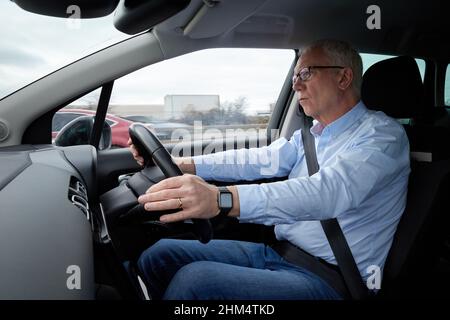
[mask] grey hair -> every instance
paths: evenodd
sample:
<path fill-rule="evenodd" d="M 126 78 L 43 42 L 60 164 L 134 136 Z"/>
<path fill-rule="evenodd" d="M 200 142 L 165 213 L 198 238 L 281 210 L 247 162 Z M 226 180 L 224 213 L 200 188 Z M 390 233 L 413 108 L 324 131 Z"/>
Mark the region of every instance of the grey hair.
<path fill-rule="evenodd" d="M 336 40 L 324 39 L 312 43 L 303 48 L 300 54 L 301 55 L 313 49 L 322 49 L 329 59 L 331 64 L 336 65 L 347 67 L 351 68 L 353 72 L 352 88 L 359 99 L 360 96 L 362 80 L 362 70 L 363 70 L 361 57 L 357 51 L 347 42 Z"/>

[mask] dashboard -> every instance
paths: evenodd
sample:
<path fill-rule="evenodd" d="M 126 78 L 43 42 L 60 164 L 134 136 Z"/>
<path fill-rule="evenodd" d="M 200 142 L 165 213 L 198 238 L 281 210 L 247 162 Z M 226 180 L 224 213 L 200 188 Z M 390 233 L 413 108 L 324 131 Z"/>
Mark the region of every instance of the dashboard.
<path fill-rule="evenodd" d="M 95 218 L 92 214 L 93 199 L 97 199 L 95 178 L 97 156 L 95 148 L 89 145 L 66 147 L 57 147 L 50 145 L 22 145 L 14 147 L 0 148 L 0 295 L 0 299 L 95 299 L 93 234 Z"/>

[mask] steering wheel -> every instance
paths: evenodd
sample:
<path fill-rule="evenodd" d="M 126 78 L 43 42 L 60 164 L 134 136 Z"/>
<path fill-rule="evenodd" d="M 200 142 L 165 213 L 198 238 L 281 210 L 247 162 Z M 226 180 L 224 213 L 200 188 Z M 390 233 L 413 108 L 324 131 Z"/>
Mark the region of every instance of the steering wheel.
<path fill-rule="evenodd" d="M 129 135 L 134 145 L 144 160 L 144 165 L 146 168 L 150 166 L 151 158 L 167 178 L 182 175 L 182 171 L 180 169 L 173 161 L 169 153 L 156 136 L 145 126 L 139 123 L 133 123 L 129 128 Z M 201 243 L 208 243 L 212 237 L 212 228 L 209 219 L 192 219 L 195 234 Z M 142 206 L 141 210 L 143 209 L 143 205 L 139 205 Z"/>

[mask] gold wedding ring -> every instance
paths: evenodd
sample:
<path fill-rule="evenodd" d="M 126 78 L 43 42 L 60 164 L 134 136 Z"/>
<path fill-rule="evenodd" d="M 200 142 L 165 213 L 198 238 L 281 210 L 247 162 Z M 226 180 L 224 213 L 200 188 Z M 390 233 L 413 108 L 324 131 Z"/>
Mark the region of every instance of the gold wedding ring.
<path fill-rule="evenodd" d="M 178 198 L 179 204 L 178 208 L 181 209 L 183 209 L 183 204 L 181 198 Z"/>

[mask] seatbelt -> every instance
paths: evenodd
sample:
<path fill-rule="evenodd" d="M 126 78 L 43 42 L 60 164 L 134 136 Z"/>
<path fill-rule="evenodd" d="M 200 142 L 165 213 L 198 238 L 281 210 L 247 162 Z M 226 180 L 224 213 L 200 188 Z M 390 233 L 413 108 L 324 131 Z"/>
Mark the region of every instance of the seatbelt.
<path fill-rule="evenodd" d="M 336 218 L 320 221 L 337 262 L 345 283 L 350 294 L 353 299 L 358 300 L 365 299 L 368 295 L 368 290 L 363 281 L 353 256 L 340 226 Z M 309 176 L 311 176 L 319 171 L 319 166 L 316 153 L 314 138 L 310 131 L 312 124 L 312 120 L 303 113 L 303 119 L 302 138 Z"/>

